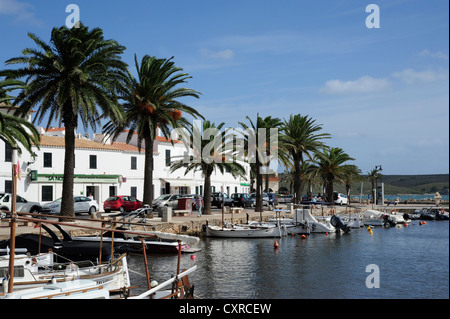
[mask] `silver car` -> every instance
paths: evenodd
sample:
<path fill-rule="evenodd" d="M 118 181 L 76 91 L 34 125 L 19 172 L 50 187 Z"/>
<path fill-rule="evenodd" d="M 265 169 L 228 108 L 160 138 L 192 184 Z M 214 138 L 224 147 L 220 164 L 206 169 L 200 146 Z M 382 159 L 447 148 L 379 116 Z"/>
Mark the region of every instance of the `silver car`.
<path fill-rule="evenodd" d="M 39 213 L 41 210 L 41 204 L 37 202 L 33 202 L 29 201 L 22 197 L 16 194 L 16 211 L 26 213 Z M 8 193 L 0 193 L 0 217 L 3 218 L 7 217 L 6 211 L 7 212 L 11 211 L 11 204 L 12 194 Z"/>
<path fill-rule="evenodd" d="M 74 209 L 76 214 L 84 213 L 88 213 L 92 214 L 98 211 L 99 207 L 98 203 L 93 199 L 85 196 L 74 196 Z M 52 202 L 42 205 L 42 210 L 40 211 L 44 214 L 60 214 L 62 197 Z"/>
<path fill-rule="evenodd" d="M 178 207 L 178 199 L 184 196 L 177 194 L 165 194 L 167 195 L 162 195 L 157 198 L 152 202 L 152 206 L 155 208 L 161 208 L 165 206 L 175 209 Z"/>

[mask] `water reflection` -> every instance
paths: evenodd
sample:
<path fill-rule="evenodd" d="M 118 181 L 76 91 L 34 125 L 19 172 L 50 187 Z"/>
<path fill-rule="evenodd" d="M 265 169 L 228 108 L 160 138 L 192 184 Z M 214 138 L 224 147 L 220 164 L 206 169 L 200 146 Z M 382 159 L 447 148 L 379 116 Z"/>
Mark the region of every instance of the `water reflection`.
<path fill-rule="evenodd" d="M 201 251 L 195 254 L 197 259 L 192 260 L 189 255 L 182 255 L 181 268 L 189 268 L 196 263 L 198 270 L 189 277 L 195 286 L 195 294 L 197 298 L 218 299 L 244 299 L 339 298 L 449 298 L 449 273 L 448 222 L 431 222 L 425 227 L 414 224 L 407 228 L 397 229 L 376 228 L 372 236 L 364 229 L 354 230 L 349 234 L 314 234 L 305 239 L 298 236 L 277 239 L 280 246 L 275 251 L 273 239 L 228 239 L 204 238 L 201 242 Z M 176 273 L 177 256 L 148 256 L 151 278 L 161 282 Z M 381 289 L 368 289 L 364 283 L 368 274 L 365 270 L 368 264 L 378 264 L 381 272 Z M 140 281 L 141 286 L 146 287 L 145 273 L 142 256 L 131 256 L 129 264 L 133 271 L 131 278 Z"/>

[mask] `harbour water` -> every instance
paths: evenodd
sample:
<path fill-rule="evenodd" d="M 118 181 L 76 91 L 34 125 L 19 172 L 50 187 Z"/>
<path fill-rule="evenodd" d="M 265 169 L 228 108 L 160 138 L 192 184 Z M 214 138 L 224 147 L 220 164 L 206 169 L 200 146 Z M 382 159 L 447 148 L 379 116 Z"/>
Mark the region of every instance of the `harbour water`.
<path fill-rule="evenodd" d="M 182 256 L 182 268 L 187 268 L 195 264 L 199 269 L 189 278 L 195 286 L 195 294 L 197 298 L 208 299 L 362 299 L 449 299 L 449 221 L 430 221 L 425 225 L 420 226 L 418 221 L 413 221 L 409 227 L 395 228 L 375 228 L 372 235 L 364 228 L 353 230 L 348 234 L 313 234 L 304 239 L 299 236 L 291 236 L 278 239 L 279 248 L 274 250 L 274 239 L 231 239 L 203 238 L 201 242 L 201 251 L 194 254 L 195 260 L 188 254 Z M 176 256 L 153 256 L 148 256 L 151 278 L 162 282 L 176 272 Z M 146 287 L 145 271 L 142 266 L 142 256 L 132 255 L 129 261 L 133 283 Z"/>

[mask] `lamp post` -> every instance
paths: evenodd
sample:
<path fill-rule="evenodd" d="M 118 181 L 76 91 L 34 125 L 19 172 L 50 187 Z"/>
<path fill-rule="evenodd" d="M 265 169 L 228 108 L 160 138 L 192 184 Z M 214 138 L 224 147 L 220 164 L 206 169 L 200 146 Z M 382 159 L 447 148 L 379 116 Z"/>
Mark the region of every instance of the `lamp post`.
<path fill-rule="evenodd" d="M 377 194 L 378 186 L 378 173 L 382 171 L 382 166 L 380 165 L 378 165 L 376 166 L 375 167 L 376 172 L 375 177 L 375 189 L 373 189 L 374 195 L 374 201 L 375 205 L 378 205 L 378 198 Z M 383 204 L 384 200 L 384 189 L 382 192 L 382 203 L 380 204 Z"/>

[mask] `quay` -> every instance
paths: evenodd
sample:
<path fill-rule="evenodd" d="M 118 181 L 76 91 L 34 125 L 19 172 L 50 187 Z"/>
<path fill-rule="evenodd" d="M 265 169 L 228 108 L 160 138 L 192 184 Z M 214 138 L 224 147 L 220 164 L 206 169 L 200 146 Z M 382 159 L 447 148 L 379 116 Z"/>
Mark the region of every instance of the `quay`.
<path fill-rule="evenodd" d="M 157 231 L 181 234 L 185 234 L 202 237 L 203 233 L 203 227 L 207 222 L 211 225 L 221 225 L 222 221 L 222 209 L 211 209 L 211 214 L 204 214 L 199 218 L 196 211 L 180 216 L 172 216 L 169 221 L 163 221 L 162 217 L 146 218 L 145 223 L 135 223 L 132 228 L 135 230 Z M 348 206 L 323 206 L 312 208 L 312 214 L 316 216 L 329 216 L 333 214 L 343 215 L 344 214 L 354 214 L 371 209 L 375 209 L 391 213 L 395 211 L 400 214 L 413 212 L 414 210 L 434 207 L 434 205 L 419 203 L 412 204 L 400 204 L 393 206 L 383 206 L 373 207 L 373 205 L 355 204 Z M 103 223 L 108 227 L 112 225 L 112 221 L 117 221 L 117 217 L 112 217 L 115 213 L 107 214 L 103 212 L 97 212 L 94 219 L 90 216 L 84 215 L 76 218 L 70 222 L 73 226 L 64 226 L 64 229 L 72 236 L 94 235 L 100 232 L 96 230 L 76 228 L 78 226 L 94 226 L 98 227 Z M 227 206 L 223 218 L 225 223 L 247 223 L 248 221 L 261 220 L 265 221 L 276 216 L 276 212 L 272 210 L 265 210 L 261 213 L 249 208 L 243 209 L 238 213 L 231 213 Z M 16 230 L 16 235 L 28 233 L 39 233 L 39 228 L 35 228 L 34 223 L 18 222 Z M 9 219 L 5 219 L 0 222 L 0 240 L 9 239 L 10 234 Z M 292 216 L 289 211 L 288 207 L 284 204 L 276 207 L 283 210 L 278 216 L 290 218 Z M 448 210 L 448 203 L 444 203 L 443 208 Z M 48 220 L 57 220 L 56 217 Z"/>

